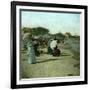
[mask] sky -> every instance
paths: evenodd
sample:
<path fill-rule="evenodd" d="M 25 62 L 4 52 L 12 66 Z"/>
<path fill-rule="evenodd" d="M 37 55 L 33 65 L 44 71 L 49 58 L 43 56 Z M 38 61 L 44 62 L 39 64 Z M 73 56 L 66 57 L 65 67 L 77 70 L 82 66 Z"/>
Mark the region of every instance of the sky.
<path fill-rule="evenodd" d="M 49 33 L 54 34 L 61 32 L 62 33 L 69 32 L 73 35 L 80 35 L 80 14 L 78 13 L 66 13 L 58 12 L 60 13 L 50 12 L 44 12 L 30 11 L 21 11 L 21 24 L 22 28 L 25 27 L 32 27 L 30 28 L 37 27 L 43 27 L 49 29 Z"/>

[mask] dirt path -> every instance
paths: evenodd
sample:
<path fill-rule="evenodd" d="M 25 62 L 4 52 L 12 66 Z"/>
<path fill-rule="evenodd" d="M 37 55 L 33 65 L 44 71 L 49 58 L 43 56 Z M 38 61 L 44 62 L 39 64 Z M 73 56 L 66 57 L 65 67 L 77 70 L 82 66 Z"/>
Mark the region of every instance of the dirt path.
<path fill-rule="evenodd" d="M 37 58 L 37 63 L 35 64 L 28 64 L 27 61 L 26 57 L 23 56 L 23 58 L 21 62 L 21 69 L 22 67 L 21 71 L 22 70 L 21 74 L 22 76 L 20 77 L 25 78 L 33 78 L 48 77 L 53 77 L 68 76 L 76 76 L 80 75 L 80 71 L 79 67 L 76 66 L 79 64 L 79 61 L 72 58 L 72 52 L 71 54 L 70 50 L 66 49 L 61 49 L 62 53 L 61 56 L 57 57 L 51 56 L 53 55 L 43 54 L 43 53 L 38 57 Z"/>

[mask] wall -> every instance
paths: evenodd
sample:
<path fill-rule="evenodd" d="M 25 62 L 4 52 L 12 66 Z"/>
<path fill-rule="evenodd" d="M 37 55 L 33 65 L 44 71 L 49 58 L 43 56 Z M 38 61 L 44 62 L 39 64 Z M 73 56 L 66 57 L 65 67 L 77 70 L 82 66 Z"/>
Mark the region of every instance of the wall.
<path fill-rule="evenodd" d="M 10 90 L 10 2 L 11 0 L 0 0 L 0 90 Z M 63 4 L 81 4 L 81 5 L 88 5 L 88 7 L 90 9 L 90 5 L 89 5 L 90 4 L 90 0 L 27 0 L 27 1 L 32 1 L 34 2 L 36 1 L 39 2 L 40 1 L 40 2 L 50 2 L 51 3 L 52 2 L 52 3 L 63 3 Z M 81 85 L 77 85 L 77 86 L 61 86 L 61 87 L 54 87 L 52 88 L 52 87 L 46 87 L 46 88 L 34 88 L 30 90 L 46 90 L 46 89 L 59 90 L 61 89 L 62 90 L 63 89 L 63 90 L 72 90 L 73 89 L 73 90 L 81 90 L 82 89 L 82 90 L 85 90 L 85 89 L 88 90 L 90 88 L 90 78 L 89 78 L 89 84 L 88 85 L 82 85 L 82 86 Z M 90 76 L 90 70 L 89 73 L 88 73 L 89 75 L 88 76 Z M 90 18 L 88 17 L 88 20 L 90 20 Z M 88 64 L 90 63 L 90 61 L 88 61 Z M 89 14 L 90 14 L 90 10 L 88 10 L 89 11 Z M 89 67 L 88 68 L 90 68 L 90 65 L 88 65 Z M 90 46 L 90 42 L 89 42 L 89 46 Z M 23 0 L 20 0 L 20 1 L 23 1 Z M 90 33 L 90 31 L 87 32 Z M 89 38 L 90 38 L 90 35 L 89 35 Z M 90 47 L 88 48 L 90 50 Z M 24 89 L 21 89 L 21 90 L 24 90 Z M 25 2 L 26 0 L 24 0 Z M 88 15 L 89 17 L 90 15 Z M 90 57 L 89 57 L 90 60 Z M 89 28 L 90 28 L 90 27 Z M 89 29 L 88 30 L 89 30 Z"/>

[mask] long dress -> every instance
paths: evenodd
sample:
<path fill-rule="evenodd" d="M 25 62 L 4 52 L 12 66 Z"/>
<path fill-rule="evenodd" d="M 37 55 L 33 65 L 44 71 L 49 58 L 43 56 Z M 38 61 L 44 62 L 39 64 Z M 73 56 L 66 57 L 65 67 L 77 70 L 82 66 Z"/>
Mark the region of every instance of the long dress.
<path fill-rule="evenodd" d="M 35 53 L 32 41 L 31 39 L 27 44 L 27 49 L 28 61 L 29 64 L 35 64 L 36 62 Z"/>

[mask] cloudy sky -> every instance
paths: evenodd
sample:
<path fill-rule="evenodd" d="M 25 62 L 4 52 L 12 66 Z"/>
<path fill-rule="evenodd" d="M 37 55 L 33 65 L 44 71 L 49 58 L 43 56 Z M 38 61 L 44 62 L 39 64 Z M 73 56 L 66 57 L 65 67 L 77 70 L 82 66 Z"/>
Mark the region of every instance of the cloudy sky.
<path fill-rule="evenodd" d="M 30 28 L 35 27 L 40 27 L 38 26 L 43 27 L 44 27 L 50 30 L 48 31 L 53 34 L 57 33 L 62 32 L 62 33 L 69 32 L 74 35 L 76 35 L 74 34 L 81 35 L 79 34 L 80 32 L 80 14 L 74 13 L 62 13 L 48 12 L 43 12 L 29 11 L 21 11 L 21 21 L 22 27 L 32 27 Z"/>

